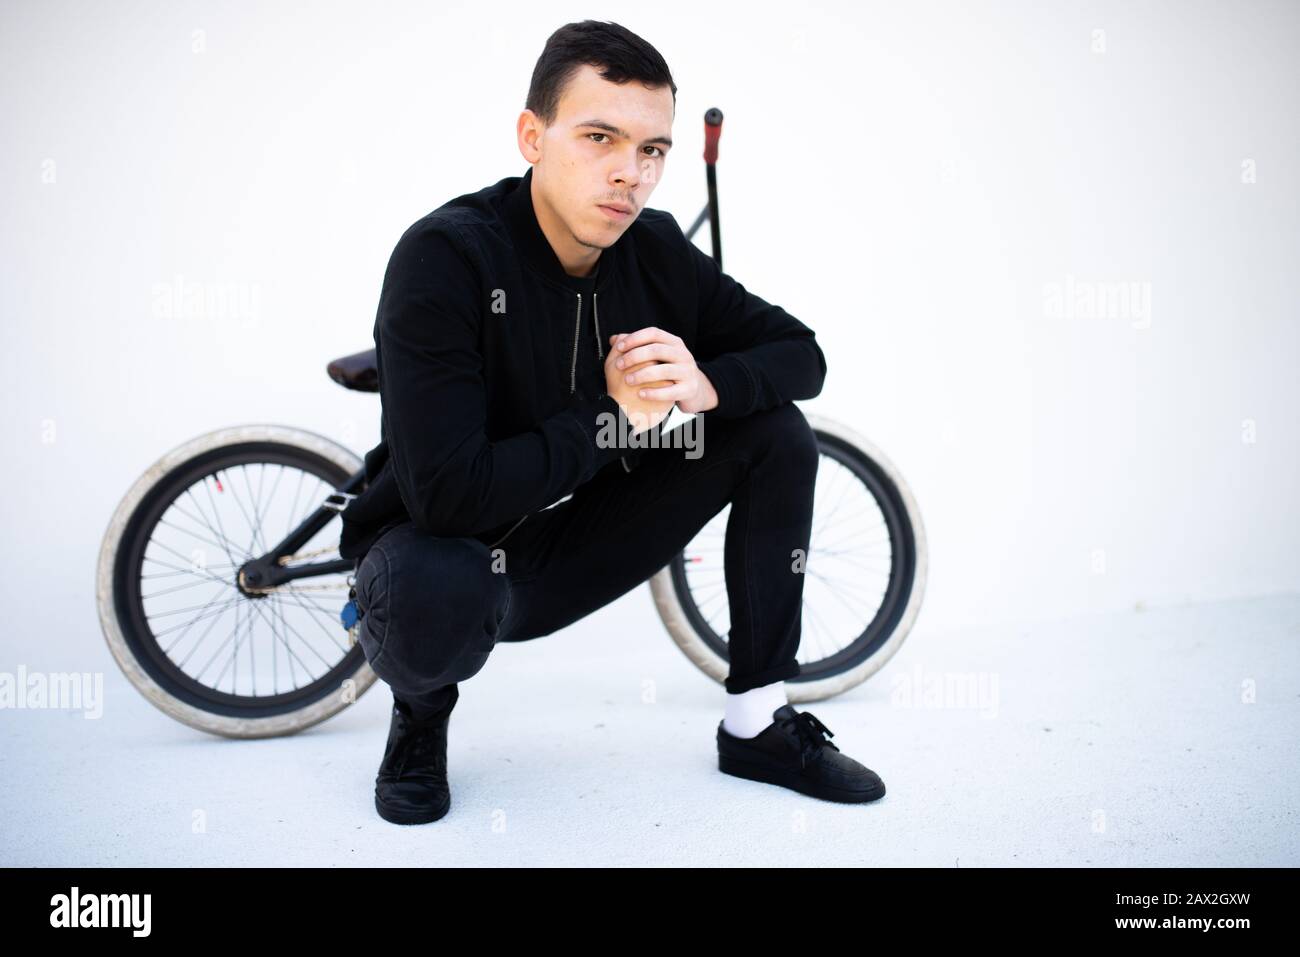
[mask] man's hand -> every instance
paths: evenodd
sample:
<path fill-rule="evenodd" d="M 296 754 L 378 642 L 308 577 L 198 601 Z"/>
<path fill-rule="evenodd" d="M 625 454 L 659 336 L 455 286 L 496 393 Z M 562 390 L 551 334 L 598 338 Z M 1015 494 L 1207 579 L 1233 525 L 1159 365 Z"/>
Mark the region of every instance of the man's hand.
<path fill-rule="evenodd" d="M 670 412 L 673 402 L 685 413 L 699 413 L 715 408 L 719 401 L 716 391 L 707 377 L 699 370 L 693 357 L 681 338 L 656 327 L 647 327 L 630 333 L 611 336 L 611 358 L 618 357 L 614 364 L 621 381 L 634 390 L 636 397 L 653 402 L 666 401 Z M 647 365 L 654 365 L 653 371 L 643 371 Z"/>
<path fill-rule="evenodd" d="M 626 376 L 646 366 L 652 366 L 658 364 L 653 360 L 647 360 L 632 366 L 627 364 L 622 354 L 614 345 L 621 336 L 613 335 L 609 337 L 611 347 L 605 361 L 606 390 L 620 405 L 633 428 L 633 434 L 639 434 L 657 425 L 667 417 L 673 406 L 672 401 L 652 398 L 644 398 L 638 393 L 647 386 L 667 386 L 671 384 L 668 380 L 658 380 L 644 384 L 626 382 Z"/>

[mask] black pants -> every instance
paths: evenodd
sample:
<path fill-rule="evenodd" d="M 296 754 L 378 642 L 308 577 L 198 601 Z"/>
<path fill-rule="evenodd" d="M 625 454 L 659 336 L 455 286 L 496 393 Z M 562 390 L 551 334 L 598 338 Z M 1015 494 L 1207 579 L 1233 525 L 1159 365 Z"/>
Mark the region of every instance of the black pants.
<path fill-rule="evenodd" d="M 704 416 L 695 437 L 701 454 L 692 459 L 685 448 L 648 447 L 631 473 L 618 463 L 605 468 L 560 504 L 531 515 L 491 547 L 475 537 L 430 537 L 408 521 L 382 534 L 363 557 L 356 576 L 357 605 L 363 614 L 358 639 L 374 672 L 419 713 L 440 707 L 463 681 L 480 671 L 498 641 L 523 641 L 551 634 L 615 600 L 666 566 L 714 516 L 730 503 L 723 556 L 730 615 L 728 692 L 740 692 L 798 675 L 804 561 L 809 546 L 818 448 L 810 425 L 795 404 L 786 404 L 736 420 Z"/>

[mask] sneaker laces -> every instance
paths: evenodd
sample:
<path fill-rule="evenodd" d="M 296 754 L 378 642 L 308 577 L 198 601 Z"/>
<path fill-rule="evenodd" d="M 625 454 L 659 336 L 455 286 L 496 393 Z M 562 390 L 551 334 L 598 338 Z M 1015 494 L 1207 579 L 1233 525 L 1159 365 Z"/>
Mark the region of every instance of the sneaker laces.
<path fill-rule="evenodd" d="M 405 716 L 407 732 L 403 743 L 404 747 L 397 766 L 397 772 L 399 776 L 404 773 L 409 760 L 429 753 L 434 757 L 433 766 L 439 771 L 445 770 L 445 756 L 436 745 L 440 737 L 437 732 L 439 723 L 445 719 L 442 715 L 421 719 Z"/>
<path fill-rule="evenodd" d="M 795 733 L 799 740 L 801 748 L 801 768 L 806 768 L 810 758 L 815 758 L 826 746 L 838 752 L 839 748 L 827 739 L 835 734 L 815 716 L 809 712 L 796 712 L 794 719 L 788 719 L 788 725 Z"/>

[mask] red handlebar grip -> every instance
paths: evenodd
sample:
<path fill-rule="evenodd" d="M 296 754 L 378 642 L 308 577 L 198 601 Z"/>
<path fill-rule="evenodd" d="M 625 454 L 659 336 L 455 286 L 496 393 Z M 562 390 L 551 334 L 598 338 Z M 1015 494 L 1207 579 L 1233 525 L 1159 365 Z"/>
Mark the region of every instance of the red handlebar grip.
<path fill-rule="evenodd" d="M 718 144 L 721 132 L 721 123 L 720 121 L 715 125 L 706 123 L 705 138 L 704 160 L 707 164 L 711 165 L 716 163 L 718 155 Z"/>

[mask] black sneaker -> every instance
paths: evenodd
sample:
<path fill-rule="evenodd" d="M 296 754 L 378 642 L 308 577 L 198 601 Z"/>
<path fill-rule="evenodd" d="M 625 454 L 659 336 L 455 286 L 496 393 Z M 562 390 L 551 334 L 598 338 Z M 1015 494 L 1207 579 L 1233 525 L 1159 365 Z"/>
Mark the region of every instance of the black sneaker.
<path fill-rule="evenodd" d="M 395 698 L 391 716 L 390 730 L 375 786 L 375 807 L 380 816 L 391 823 L 404 824 L 430 823 L 446 815 L 451 807 L 446 764 L 447 732 L 450 714 L 460 695 L 454 687 L 447 702 L 435 713 L 419 718 L 414 717 L 406 703 Z"/>
<path fill-rule="evenodd" d="M 809 712 L 797 712 L 789 703 L 773 711 L 774 722 L 753 738 L 743 738 L 732 735 L 719 723 L 717 737 L 720 770 L 734 776 L 783 786 L 814 797 L 846 803 L 870 802 L 884 796 L 885 787 L 881 779 L 870 769 L 844 754 L 822 734 L 833 736 L 832 732 Z"/>

